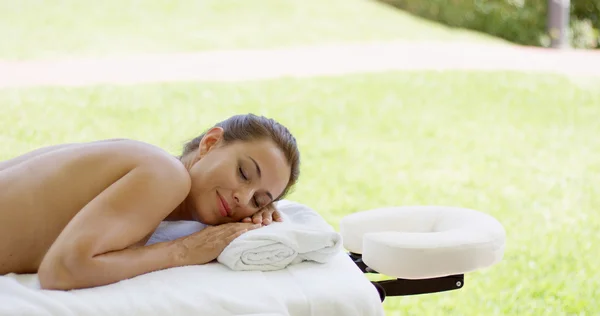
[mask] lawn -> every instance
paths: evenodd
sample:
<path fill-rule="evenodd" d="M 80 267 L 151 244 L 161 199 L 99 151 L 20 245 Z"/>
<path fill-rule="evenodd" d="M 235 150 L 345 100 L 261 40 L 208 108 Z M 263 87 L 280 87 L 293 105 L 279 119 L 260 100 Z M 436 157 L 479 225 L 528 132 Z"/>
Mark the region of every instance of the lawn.
<path fill-rule="evenodd" d="M 156 0 L 109 0 L 101 1 L 79 0 L 41 1 L 35 0 L 0 0 L 0 59 L 13 59 L 48 58 L 74 56 L 101 56 L 126 53 L 169 52 L 248 48 L 266 48 L 338 42 L 376 40 L 453 40 L 501 42 L 488 36 L 470 31 L 459 31 L 409 15 L 396 9 L 371 0 L 329 0 L 325 2 L 318 0 L 185 0 L 178 1 Z"/>
<path fill-rule="evenodd" d="M 234 113 L 252 112 L 273 117 L 290 127 L 299 140 L 303 156 L 301 181 L 290 197 L 317 209 L 335 228 L 345 214 L 381 206 L 420 204 L 442 204 L 473 208 L 492 214 L 506 226 L 508 236 L 505 260 L 492 268 L 468 275 L 463 290 L 429 295 L 387 299 L 384 305 L 389 315 L 534 315 L 597 314 L 600 310 L 600 266 L 597 262 L 600 225 L 600 137 L 600 85 L 573 81 L 560 76 L 507 73 L 494 74 L 455 72 L 402 72 L 325 78 L 289 79 L 230 84 L 184 83 L 126 87 L 44 88 L 0 91 L 1 160 L 42 145 L 117 137 L 130 137 L 159 145 L 177 155 L 183 143 L 218 121 Z"/>

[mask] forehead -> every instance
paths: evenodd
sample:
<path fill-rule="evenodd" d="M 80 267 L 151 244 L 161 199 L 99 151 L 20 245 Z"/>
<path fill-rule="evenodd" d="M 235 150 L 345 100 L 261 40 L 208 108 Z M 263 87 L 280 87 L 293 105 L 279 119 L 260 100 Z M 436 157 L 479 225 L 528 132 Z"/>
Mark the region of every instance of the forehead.
<path fill-rule="evenodd" d="M 237 150 L 240 155 L 251 163 L 252 168 L 254 168 L 251 158 L 257 162 L 261 170 L 261 186 L 272 193 L 274 198 L 280 195 L 287 185 L 291 170 L 284 154 L 274 142 L 270 141 L 254 141 L 250 142 L 241 142 L 237 144 Z"/>

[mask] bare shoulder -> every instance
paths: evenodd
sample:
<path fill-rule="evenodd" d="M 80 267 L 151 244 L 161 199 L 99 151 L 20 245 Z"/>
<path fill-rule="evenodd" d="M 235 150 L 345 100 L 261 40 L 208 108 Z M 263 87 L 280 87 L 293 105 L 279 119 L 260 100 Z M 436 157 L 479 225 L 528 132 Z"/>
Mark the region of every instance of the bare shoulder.
<path fill-rule="evenodd" d="M 124 158 L 129 161 L 135 164 L 135 167 L 139 167 L 156 176 L 158 176 L 163 180 L 167 180 L 172 183 L 190 187 L 191 183 L 190 177 L 188 172 L 181 161 L 160 147 L 141 141 L 125 139 L 120 139 L 117 141 L 102 143 L 113 148 L 108 150 Z"/>
<path fill-rule="evenodd" d="M 168 187 L 182 191 L 189 187 L 191 182 L 189 174 L 182 163 L 175 157 L 160 147 L 145 142 L 128 139 L 111 139 L 90 142 L 62 145 L 46 148 L 18 157 L 21 161 L 12 162 L 3 178 L 7 181 L 18 179 L 25 189 L 32 186 L 48 188 L 54 187 L 56 182 L 64 184 L 62 189 L 68 191 L 79 192 L 81 187 L 86 188 L 86 194 L 96 194 L 133 170 L 139 170 L 134 174 L 144 177 L 145 181 L 159 181 Z"/>
<path fill-rule="evenodd" d="M 140 160 L 140 167 L 148 171 L 158 178 L 170 185 L 172 189 L 177 189 L 177 193 L 184 189 L 186 195 L 191 186 L 191 179 L 188 171 L 180 160 L 161 149 L 150 146 L 149 151 L 151 155 Z"/>

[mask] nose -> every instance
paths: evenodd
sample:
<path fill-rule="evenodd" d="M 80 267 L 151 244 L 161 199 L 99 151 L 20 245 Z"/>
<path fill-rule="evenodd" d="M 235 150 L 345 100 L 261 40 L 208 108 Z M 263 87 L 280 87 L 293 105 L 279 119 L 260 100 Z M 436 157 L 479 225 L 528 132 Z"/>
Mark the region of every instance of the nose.
<path fill-rule="evenodd" d="M 251 199 L 253 194 L 253 190 L 249 188 L 245 188 L 234 191 L 234 192 L 233 196 L 235 201 L 238 206 L 241 206 L 245 207 L 249 205 Z"/>

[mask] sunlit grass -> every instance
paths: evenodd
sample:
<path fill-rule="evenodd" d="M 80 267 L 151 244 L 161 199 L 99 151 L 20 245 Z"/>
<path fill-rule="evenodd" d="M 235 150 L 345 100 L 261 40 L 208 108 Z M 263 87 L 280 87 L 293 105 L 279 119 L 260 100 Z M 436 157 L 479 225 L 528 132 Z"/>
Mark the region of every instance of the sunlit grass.
<path fill-rule="evenodd" d="M 384 304 L 388 315 L 593 315 L 599 312 L 600 267 L 597 263 L 600 239 L 600 123 L 600 85 L 571 81 L 563 77 L 543 75 L 464 73 L 408 72 L 297 80 L 290 79 L 230 84 L 185 83 L 127 87 L 47 88 L 0 91 L 1 160 L 42 145 L 117 137 L 130 137 L 159 145 L 177 155 L 183 143 L 219 120 L 235 113 L 253 112 L 273 117 L 290 127 L 299 140 L 303 156 L 301 181 L 290 197 L 314 207 L 336 228 L 343 215 L 380 206 L 422 204 L 441 204 L 474 208 L 495 216 L 507 229 L 507 246 L 504 260 L 492 268 L 467 275 L 465 287 L 458 291 L 412 297 L 388 298 Z"/>
<path fill-rule="evenodd" d="M 501 42 L 488 36 L 470 31 L 459 31 L 409 15 L 394 8 L 369 0 L 244 0 L 184 0 L 178 1 L 156 0 L 109 0 L 101 1 L 79 0 L 41 1 L 35 0 L 0 0 L 0 59 L 21 59 L 78 56 L 100 56 L 129 53 L 169 52 L 248 48 L 268 48 L 315 44 L 330 44 L 336 42 L 402 39 L 413 40 L 453 40 Z"/>

